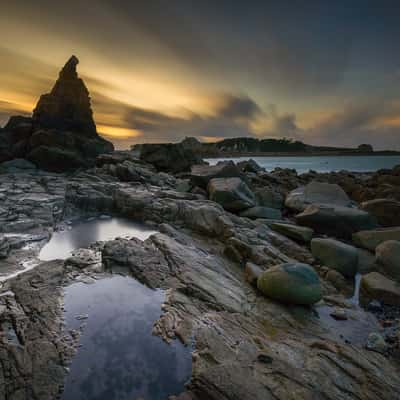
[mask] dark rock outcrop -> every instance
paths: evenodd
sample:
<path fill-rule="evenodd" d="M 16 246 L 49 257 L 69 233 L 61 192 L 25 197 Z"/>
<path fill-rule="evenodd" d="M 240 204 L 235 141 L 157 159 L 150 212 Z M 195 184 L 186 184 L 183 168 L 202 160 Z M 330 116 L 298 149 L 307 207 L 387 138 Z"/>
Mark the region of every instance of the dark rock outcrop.
<path fill-rule="evenodd" d="M 194 165 L 203 163 L 202 158 L 194 153 L 192 150 L 186 148 L 180 143 L 164 143 L 160 144 L 145 144 L 141 145 L 140 155 L 140 159 L 155 166 L 158 171 L 166 171 L 174 173 L 187 172 Z"/>
<path fill-rule="evenodd" d="M 82 79 L 79 78 L 76 70 L 79 60 L 73 55 L 67 62 L 60 72 L 59 77 L 50 93 L 41 96 L 37 105 L 33 112 L 33 123 L 43 128 L 55 128 L 64 131 L 68 131 L 79 132 L 88 137 L 97 137 L 96 126 L 92 114 L 89 93 Z"/>
<path fill-rule="evenodd" d="M 31 118 L 16 116 L 11 118 L 0 134 L 0 162 L 11 160 L 17 158 L 24 158 L 32 162 L 39 168 L 55 172 L 61 172 L 94 165 L 96 157 L 100 154 L 112 152 L 114 148 L 112 144 L 98 135 L 92 114 L 89 93 L 83 81 L 78 76 L 76 69 L 79 60 L 73 55 L 61 71 L 58 79 L 50 93 L 41 96 Z"/>
<path fill-rule="evenodd" d="M 198 186 L 206 190 L 208 184 L 211 179 L 218 178 L 227 178 L 238 177 L 240 178 L 244 176 L 234 162 L 230 161 L 224 162 L 219 162 L 215 165 L 194 165 L 191 169 L 191 182 L 193 186 Z"/>

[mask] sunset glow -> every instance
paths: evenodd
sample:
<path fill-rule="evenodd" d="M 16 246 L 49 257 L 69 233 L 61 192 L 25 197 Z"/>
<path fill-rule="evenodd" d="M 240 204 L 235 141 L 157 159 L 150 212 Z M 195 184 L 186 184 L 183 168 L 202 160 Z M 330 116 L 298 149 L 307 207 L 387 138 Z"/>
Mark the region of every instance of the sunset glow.
<path fill-rule="evenodd" d="M 366 141 L 378 148 L 399 148 L 399 104 L 400 66 L 399 52 L 393 51 L 392 45 L 399 28 L 389 9 L 358 9 L 367 19 L 371 12 L 386 28 L 382 30 L 375 29 L 373 22 L 362 24 L 356 30 L 351 23 L 352 9 L 324 1 L 302 10 L 290 7 L 284 13 L 278 3 L 268 6 L 260 1 L 246 15 L 239 4 L 231 8 L 228 16 L 222 3 L 213 9 L 204 5 L 191 6 L 182 2 L 168 5 L 168 19 L 155 7 L 133 3 L 89 0 L 84 4 L 75 0 L 52 7 L 49 0 L 36 2 L 17 0 L 4 5 L 0 18 L 0 33 L 3 39 L 0 48 L 0 125 L 4 125 L 10 116 L 17 113 L 30 114 L 40 95 L 50 90 L 60 68 L 72 53 L 80 58 L 79 72 L 89 89 L 99 133 L 124 140 L 123 147 L 139 141 L 177 141 L 188 135 L 195 135 L 205 141 L 241 136 L 270 137 L 289 137 L 319 144 L 339 145 L 343 139 L 346 144 L 353 145 Z M 335 15 L 339 25 L 332 29 L 322 21 Z M 31 22 L 40 19 L 41 24 Z"/>

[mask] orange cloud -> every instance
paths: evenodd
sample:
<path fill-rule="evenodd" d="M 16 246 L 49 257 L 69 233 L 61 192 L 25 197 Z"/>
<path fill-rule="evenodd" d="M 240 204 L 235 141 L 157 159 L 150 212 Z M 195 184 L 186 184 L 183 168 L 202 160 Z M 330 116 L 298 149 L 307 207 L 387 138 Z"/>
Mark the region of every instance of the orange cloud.
<path fill-rule="evenodd" d="M 138 130 L 120 127 L 105 125 L 97 125 L 97 129 L 100 134 L 107 136 L 111 138 L 117 138 L 121 139 L 128 138 L 134 138 L 142 135 L 142 132 Z"/>

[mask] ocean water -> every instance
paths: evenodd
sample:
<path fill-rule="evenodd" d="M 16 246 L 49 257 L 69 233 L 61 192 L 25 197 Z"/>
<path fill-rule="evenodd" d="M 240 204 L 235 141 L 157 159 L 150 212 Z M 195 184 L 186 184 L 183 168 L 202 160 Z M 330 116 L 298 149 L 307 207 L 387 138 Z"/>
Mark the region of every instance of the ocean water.
<path fill-rule="evenodd" d="M 400 164 L 400 155 L 392 156 L 312 156 L 290 157 L 286 156 L 274 157 L 248 157 L 226 158 L 220 158 L 206 159 L 211 165 L 215 165 L 217 162 L 231 160 L 237 162 L 247 160 L 251 158 L 268 171 L 270 171 L 278 167 L 294 169 L 300 174 L 313 170 L 319 172 L 328 172 L 344 170 L 355 172 L 365 172 L 374 171 L 385 168 L 391 168 Z"/>

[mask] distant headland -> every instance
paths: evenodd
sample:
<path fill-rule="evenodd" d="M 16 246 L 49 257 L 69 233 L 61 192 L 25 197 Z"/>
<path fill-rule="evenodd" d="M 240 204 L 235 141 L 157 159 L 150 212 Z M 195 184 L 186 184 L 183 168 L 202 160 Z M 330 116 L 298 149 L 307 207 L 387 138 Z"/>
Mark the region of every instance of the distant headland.
<path fill-rule="evenodd" d="M 208 143 L 200 142 L 196 137 L 186 137 L 181 143 L 185 149 L 189 149 L 201 156 L 209 158 L 222 157 L 263 156 L 325 156 L 330 155 L 334 156 L 341 155 L 350 155 L 354 156 L 363 155 L 400 155 L 400 151 L 387 150 L 375 151 L 371 144 L 361 144 L 355 148 L 323 146 L 317 146 L 306 144 L 300 141 L 284 138 L 276 139 L 272 138 L 260 139 L 248 137 L 229 138 L 216 142 Z M 142 145 L 138 144 L 132 146 L 132 150 L 140 151 Z"/>

